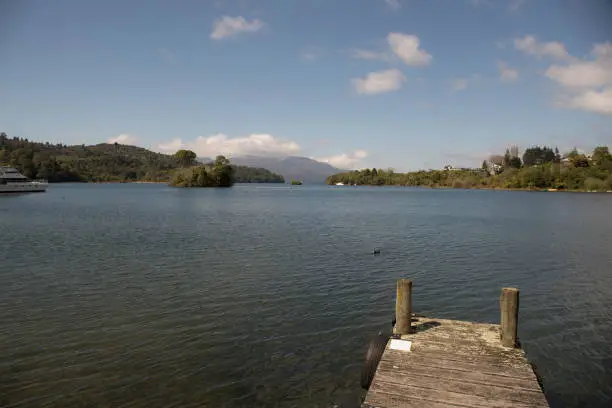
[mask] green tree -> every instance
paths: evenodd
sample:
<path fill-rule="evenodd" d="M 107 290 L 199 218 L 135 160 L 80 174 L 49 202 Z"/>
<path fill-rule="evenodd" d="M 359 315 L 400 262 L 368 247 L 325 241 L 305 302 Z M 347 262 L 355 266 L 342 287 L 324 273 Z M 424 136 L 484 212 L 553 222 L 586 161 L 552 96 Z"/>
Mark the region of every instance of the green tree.
<path fill-rule="evenodd" d="M 555 153 L 551 148 L 547 147 L 534 146 L 530 148 L 526 149 L 523 155 L 523 165 L 528 166 L 540 165 L 553 162 L 555 159 Z"/>
<path fill-rule="evenodd" d="M 589 167 L 589 162 L 587 157 L 583 154 L 579 154 L 574 156 L 571 160 L 575 168 L 576 167 Z"/>
<path fill-rule="evenodd" d="M 218 156 L 211 165 L 202 165 L 179 169 L 174 172 L 169 184 L 173 186 L 182 187 L 228 187 L 234 184 L 233 172 L 234 174 L 233 165 L 223 156 Z"/>
<path fill-rule="evenodd" d="M 190 150 L 181 149 L 175 153 L 175 156 L 181 165 L 185 166 L 185 167 L 193 165 L 197 156 L 196 153 Z"/>
<path fill-rule="evenodd" d="M 0 164 L 8 164 L 8 163 L 10 159 L 10 155 L 7 149 L 1 148 L 0 151 Z"/>
<path fill-rule="evenodd" d="M 579 155 L 579 154 L 578 150 L 574 147 L 572 150 L 565 155 L 568 160 L 573 161 L 574 158 Z"/>
<path fill-rule="evenodd" d="M 520 157 L 514 156 L 510 158 L 509 163 L 509 167 L 512 168 L 518 169 L 521 168 L 522 164 Z"/>
<path fill-rule="evenodd" d="M 558 147 L 555 147 L 555 154 L 554 163 L 560 163 L 562 158 L 559 152 Z"/>
<path fill-rule="evenodd" d="M 610 174 L 607 178 L 605 182 L 605 187 L 607 191 L 612 191 L 612 174 Z"/>
<path fill-rule="evenodd" d="M 596 166 L 602 166 L 606 163 L 612 161 L 612 156 L 609 151 L 609 148 L 606 146 L 599 146 L 594 149 L 594 150 L 592 154 L 592 158 L 593 162 Z"/>
<path fill-rule="evenodd" d="M 525 168 L 525 171 L 521 173 L 522 186 L 528 188 L 541 188 L 546 187 L 546 179 L 543 170 L 540 168 L 535 167 Z"/>
<path fill-rule="evenodd" d="M 198 186 L 202 186 L 203 187 L 207 186 L 212 185 L 213 181 L 211 177 L 205 167 L 206 166 L 200 166 L 197 172 L 197 177 L 196 182 Z"/>
<path fill-rule="evenodd" d="M 512 157 L 511 157 L 509 149 L 506 149 L 503 159 L 503 167 L 506 168 L 510 168 L 511 166 L 511 161 Z"/>
<path fill-rule="evenodd" d="M 229 161 L 225 156 L 218 155 L 213 163 L 213 174 L 216 179 L 218 186 L 227 187 L 233 185 L 234 181 L 233 176 L 234 170 Z"/>
<path fill-rule="evenodd" d="M 584 188 L 588 191 L 605 191 L 606 188 L 605 183 L 603 180 L 596 178 L 590 177 L 585 180 L 584 184 Z"/>

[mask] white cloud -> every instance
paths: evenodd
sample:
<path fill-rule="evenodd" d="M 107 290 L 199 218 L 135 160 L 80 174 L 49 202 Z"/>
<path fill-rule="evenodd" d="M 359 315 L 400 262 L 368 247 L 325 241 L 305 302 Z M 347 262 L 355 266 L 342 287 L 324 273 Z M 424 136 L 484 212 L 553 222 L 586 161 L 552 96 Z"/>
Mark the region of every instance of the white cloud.
<path fill-rule="evenodd" d="M 506 63 L 502 61 L 498 61 L 498 63 L 497 63 L 501 80 L 505 82 L 510 82 L 516 80 L 518 77 L 518 71 L 515 69 L 509 67 Z"/>
<path fill-rule="evenodd" d="M 530 55 L 534 55 L 540 57 L 547 56 L 559 59 L 568 59 L 569 55 L 564 45 L 559 42 L 539 42 L 534 36 L 526 35 L 526 37 L 514 39 L 514 47 L 518 50 Z"/>
<path fill-rule="evenodd" d="M 612 85 L 612 44 L 608 43 L 594 45 L 591 54 L 595 57 L 591 60 L 573 60 L 565 65 L 552 65 L 546 70 L 545 75 L 549 78 L 567 87 L 573 87 L 577 88 L 586 87 L 599 87 L 608 85 Z"/>
<path fill-rule="evenodd" d="M 562 92 L 555 102 L 559 106 L 574 109 L 584 110 L 607 115 L 612 115 L 612 43 L 601 43 L 593 46 L 591 59 L 570 59 L 563 65 L 553 64 L 545 71 L 545 75 L 559 85 Z"/>
<path fill-rule="evenodd" d="M 595 90 L 589 90 L 573 95 L 566 95 L 562 96 L 558 99 L 557 104 L 562 107 L 577 109 L 608 115 L 612 115 L 612 86 L 599 91 Z"/>
<path fill-rule="evenodd" d="M 612 115 L 612 44 L 608 43 L 595 44 L 591 51 L 591 58 L 583 59 L 572 57 L 567 51 L 565 45 L 559 42 L 539 42 L 531 35 L 513 40 L 515 48 L 528 54 L 540 57 L 546 56 L 555 58 L 562 61 L 551 65 L 546 70 L 544 75 L 556 83 L 559 87 L 559 93 L 555 100 L 555 106 L 588 111 L 606 115 Z"/>
<path fill-rule="evenodd" d="M 185 148 L 185 146 L 180 138 L 178 138 L 171 140 L 171 141 L 160 144 L 157 146 L 160 151 L 167 153 L 174 153 L 179 150 Z"/>
<path fill-rule="evenodd" d="M 381 71 L 368 73 L 364 78 L 355 78 L 351 80 L 356 90 L 360 94 L 376 94 L 394 91 L 400 89 L 402 85 L 406 80 L 405 76 L 397 69 L 390 69 Z"/>
<path fill-rule="evenodd" d="M 468 84 L 468 80 L 464 78 L 458 78 L 452 81 L 452 90 L 455 91 L 461 91 L 467 89 Z"/>
<path fill-rule="evenodd" d="M 297 154 L 302 150 L 296 142 L 277 138 L 269 134 L 253 134 L 243 137 L 231 138 L 222 133 L 208 137 L 200 136 L 192 141 L 184 141 L 181 139 L 177 139 L 158 145 L 158 150 L 169 153 L 173 153 L 180 149 L 188 149 L 193 151 L 200 157 L 213 157 L 220 154 L 225 155 L 230 157 L 235 156 L 254 155 L 263 156 L 284 156 Z"/>
<path fill-rule="evenodd" d="M 264 27 L 264 23 L 258 19 L 254 19 L 250 21 L 241 16 L 236 17 L 224 16 L 221 18 L 216 20 L 213 24 L 213 30 L 210 35 L 210 39 L 218 40 L 229 37 L 235 36 L 241 33 L 253 33 L 259 31 Z"/>
<path fill-rule="evenodd" d="M 357 150 L 350 153 L 344 153 L 337 155 L 328 157 L 318 158 L 314 159 L 316 160 L 328 163 L 333 166 L 342 169 L 352 169 L 356 167 L 364 158 L 368 157 L 368 152 L 364 150 Z"/>
<path fill-rule="evenodd" d="M 368 50 L 358 49 L 354 49 L 351 54 L 352 57 L 358 59 L 374 60 L 389 61 L 391 58 L 391 56 L 387 54 L 382 52 L 377 52 Z"/>
<path fill-rule="evenodd" d="M 393 32 L 388 34 L 387 41 L 393 53 L 408 65 L 411 66 L 424 66 L 429 64 L 433 57 L 426 51 L 420 48 L 420 39 L 415 35 L 410 35 Z"/>
<path fill-rule="evenodd" d="M 400 9 L 401 5 L 399 1 L 399 0 L 384 0 L 388 7 L 394 10 Z"/>
<path fill-rule="evenodd" d="M 117 136 L 109 138 L 106 143 L 112 144 L 116 143 L 120 144 L 129 145 L 134 145 L 136 144 L 138 140 L 135 136 L 128 134 L 121 134 Z"/>
<path fill-rule="evenodd" d="M 612 45 L 609 41 L 605 43 L 601 43 L 597 44 L 594 45 L 591 53 L 597 58 L 600 59 L 612 59 Z"/>

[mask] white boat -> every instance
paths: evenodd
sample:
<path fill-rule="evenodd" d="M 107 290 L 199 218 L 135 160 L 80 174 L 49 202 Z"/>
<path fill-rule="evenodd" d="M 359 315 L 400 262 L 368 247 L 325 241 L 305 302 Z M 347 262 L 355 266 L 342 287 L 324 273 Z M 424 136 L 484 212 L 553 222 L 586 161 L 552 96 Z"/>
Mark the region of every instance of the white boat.
<path fill-rule="evenodd" d="M 0 193 L 12 193 L 35 192 L 46 192 L 48 185 L 47 181 L 42 180 L 31 180 L 29 179 L 14 168 L 10 167 L 0 166 Z"/>
<path fill-rule="evenodd" d="M 334 184 L 337 186 L 344 186 L 344 183 L 343 182 L 339 182 Z"/>

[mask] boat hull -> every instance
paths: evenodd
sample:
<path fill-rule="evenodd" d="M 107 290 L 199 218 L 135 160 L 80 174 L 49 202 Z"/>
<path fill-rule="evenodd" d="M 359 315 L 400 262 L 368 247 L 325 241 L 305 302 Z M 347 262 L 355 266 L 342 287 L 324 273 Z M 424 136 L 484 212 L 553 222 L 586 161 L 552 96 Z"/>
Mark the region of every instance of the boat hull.
<path fill-rule="evenodd" d="M 48 183 L 32 182 L 25 182 L 23 183 L 14 183 L 0 184 L 0 194 L 7 193 L 15 193 L 38 192 L 45 192 L 48 187 Z"/>

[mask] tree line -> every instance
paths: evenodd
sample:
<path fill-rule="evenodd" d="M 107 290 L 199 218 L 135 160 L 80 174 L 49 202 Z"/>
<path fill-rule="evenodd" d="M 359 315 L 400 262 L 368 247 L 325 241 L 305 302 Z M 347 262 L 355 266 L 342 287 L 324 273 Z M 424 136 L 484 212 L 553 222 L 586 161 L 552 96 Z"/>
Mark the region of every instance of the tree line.
<path fill-rule="evenodd" d="M 105 143 L 91 146 L 55 144 L 35 142 L 22 138 L 10 137 L 4 131 L 0 136 L 0 165 L 13 166 L 27 177 L 33 179 L 44 179 L 50 182 L 66 182 L 70 181 L 87 182 L 119 182 L 142 181 L 169 182 L 174 172 L 197 163 L 195 153 L 185 150 L 174 155 L 161 154 L 139 147 L 126 145 Z M 284 182 L 283 177 L 264 169 L 260 169 L 243 166 L 234 166 L 234 182 Z"/>
<path fill-rule="evenodd" d="M 402 173 L 395 172 L 391 169 L 385 170 L 373 168 L 341 173 L 326 178 L 326 184 L 343 183 L 353 185 L 382 185 L 469 188 L 536 189 L 550 189 L 580 191 L 612 191 L 612 156 L 607 146 L 596 147 L 590 155 L 573 150 L 564 155 L 560 154 L 557 148 L 535 146 L 525 150 L 521 158 L 516 147 L 508 149 L 504 155 L 495 155 L 484 161 L 481 168 L 471 169 L 422 170 L 414 172 Z"/>

